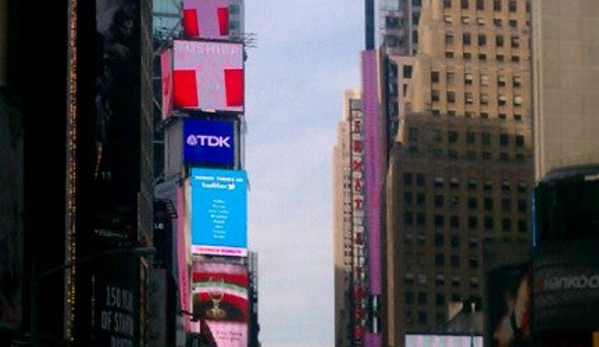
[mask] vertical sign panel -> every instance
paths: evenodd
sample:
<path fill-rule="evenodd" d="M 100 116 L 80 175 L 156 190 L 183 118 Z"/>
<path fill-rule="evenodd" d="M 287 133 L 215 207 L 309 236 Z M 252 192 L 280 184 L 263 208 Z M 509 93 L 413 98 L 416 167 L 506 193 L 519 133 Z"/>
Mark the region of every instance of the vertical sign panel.
<path fill-rule="evenodd" d="M 233 167 L 235 156 L 234 122 L 229 121 L 206 120 L 194 118 L 184 118 L 183 141 L 183 156 L 185 164 L 192 164 L 205 166 Z"/>
<path fill-rule="evenodd" d="M 207 39 L 214 39 L 229 40 L 229 0 L 183 0 L 183 28 L 188 37 Z"/>

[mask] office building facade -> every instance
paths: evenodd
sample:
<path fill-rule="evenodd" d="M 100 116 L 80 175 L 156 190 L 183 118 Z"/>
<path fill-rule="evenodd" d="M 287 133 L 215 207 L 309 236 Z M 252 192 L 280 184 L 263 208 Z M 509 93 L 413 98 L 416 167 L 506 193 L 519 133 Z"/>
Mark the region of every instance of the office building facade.
<path fill-rule="evenodd" d="M 406 333 L 422 333 L 441 332 L 449 318 L 448 305 L 453 302 L 462 302 L 472 297 L 485 298 L 484 248 L 487 242 L 503 241 L 526 245 L 529 241 L 530 193 L 533 179 L 531 111 L 530 8 L 526 1 L 423 0 L 419 26 L 418 53 L 415 57 L 411 80 L 399 116 L 399 131 L 391 147 L 388 175 L 386 181 L 386 214 L 387 224 L 385 257 L 386 271 L 385 324 L 385 342 L 387 346 L 404 346 Z"/>

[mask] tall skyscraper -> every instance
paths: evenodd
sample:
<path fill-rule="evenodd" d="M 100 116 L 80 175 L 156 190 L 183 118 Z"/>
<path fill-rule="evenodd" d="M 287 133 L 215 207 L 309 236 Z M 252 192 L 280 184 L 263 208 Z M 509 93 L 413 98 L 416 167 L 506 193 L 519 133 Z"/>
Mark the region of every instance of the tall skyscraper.
<path fill-rule="evenodd" d="M 386 189 L 386 280 L 384 304 L 385 342 L 387 346 L 403 346 L 406 333 L 442 333 L 449 316 L 448 305 L 474 297 L 484 297 L 484 264 L 483 253 L 486 242 L 510 240 L 526 246 L 529 239 L 530 192 L 533 179 L 529 32 L 530 28 L 530 10 L 525 0 L 424 0 L 422 6 L 418 34 L 418 49 L 403 105 L 399 109 L 399 130 L 391 149 Z"/>
<path fill-rule="evenodd" d="M 599 162 L 599 137 L 595 135 L 599 130 L 599 119 L 596 114 L 599 107 L 599 59 L 599 39 L 597 35 L 599 31 L 599 4 L 593 1 L 574 0 L 567 3 L 554 1 L 533 1 L 533 28 L 532 47 L 534 79 L 533 87 L 534 93 L 535 171 L 537 180 L 552 170 L 566 166 Z"/>

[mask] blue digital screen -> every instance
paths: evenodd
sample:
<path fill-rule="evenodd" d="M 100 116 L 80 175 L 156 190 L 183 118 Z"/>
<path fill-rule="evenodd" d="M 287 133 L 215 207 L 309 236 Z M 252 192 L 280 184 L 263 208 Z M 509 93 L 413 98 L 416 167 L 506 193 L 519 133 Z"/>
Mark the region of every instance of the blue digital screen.
<path fill-rule="evenodd" d="M 184 118 L 183 131 L 183 159 L 185 163 L 190 164 L 207 165 L 230 166 L 234 165 L 235 152 L 234 129 L 234 123 L 230 121 L 209 120 L 192 118 Z"/>
<path fill-rule="evenodd" d="M 191 168 L 191 246 L 206 246 L 247 248 L 247 176 L 245 170 L 228 170 L 201 168 Z"/>

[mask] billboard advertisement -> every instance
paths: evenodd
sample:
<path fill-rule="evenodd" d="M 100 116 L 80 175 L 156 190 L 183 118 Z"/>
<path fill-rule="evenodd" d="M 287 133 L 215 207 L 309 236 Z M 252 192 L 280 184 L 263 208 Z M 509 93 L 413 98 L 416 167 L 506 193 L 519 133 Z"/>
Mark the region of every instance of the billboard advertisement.
<path fill-rule="evenodd" d="M 183 159 L 186 164 L 206 166 L 233 167 L 235 159 L 235 149 L 234 122 L 228 121 L 208 120 L 196 118 L 184 118 L 183 131 Z"/>
<path fill-rule="evenodd" d="M 244 265 L 199 261 L 194 261 L 192 272 L 193 311 L 195 315 L 205 320 L 209 327 L 218 347 L 246 347 L 248 343 L 248 314 L 249 310 L 248 291 L 249 279 L 247 270 Z"/>
<path fill-rule="evenodd" d="M 94 296 L 92 311 L 94 316 L 93 323 L 92 346 L 129 346 L 134 347 L 139 345 L 140 329 L 139 313 L 140 309 L 139 282 L 139 266 L 137 257 L 130 254 L 120 254 L 105 258 L 98 263 L 94 279 Z"/>
<path fill-rule="evenodd" d="M 172 48 L 169 48 L 160 53 L 161 82 L 162 100 L 162 119 L 166 119 L 172 114 L 173 108 L 172 102 L 173 98 L 172 95 L 173 91 L 172 70 L 173 63 L 172 62 L 173 53 L 172 52 Z"/>
<path fill-rule="evenodd" d="M 94 103 L 95 117 L 95 155 L 92 175 L 94 196 L 90 199 L 93 211 L 93 232 L 94 244 L 109 247 L 129 245 L 137 239 L 137 201 L 140 188 L 141 156 L 141 78 L 140 11 L 137 0 L 96 0 L 96 70 Z"/>
<path fill-rule="evenodd" d="M 405 346 L 408 347 L 483 347 L 483 337 L 479 335 L 440 335 L 430 334 L 432 335 L 424 334 L 406 334 L 405 339 Z"/>
<path fill-rule="evenodd" d="M 557 331 L 596 331 L 599 327 L 599 260 L 597 256 L 597 242 L 588 240 L 577 240 L 575 241 L 564 241 L 558 244 L 540 246 L 536 247 L 533 260 L 534 278 L 533 313 L 534 331 L 539 334 Z"/>
<path fill-rule="evenodd" d="M 173 40 L 173 106 L 179 109 L 194 110 L 243 112 L 244 98 L 243 46 L 241 43 L 179 40 Z"/>
<path fill-rule="evenodd" d="M 487 334 L 485 346 L 494 347 L 517 347 L 532 346 L 532 279 L 530 262 L 500 266 L 487 273 L 487 310 L 485 320 Z"/>
<path fill-rule="evenodd" d="M 183 0 L 182 5 L 183 9 L 182 24 L 184 32 L 188 37 L 195 38 L 229 40 L 229 0 Z"/>
<path fill-rule="evenodd" d="M 201 168 L 191 168 L 190 182 L 191 186 L 191 241 L 192 253 L 229 256 L 247 256 L 247 176 L 245 170 L 228 170 Z"/>

